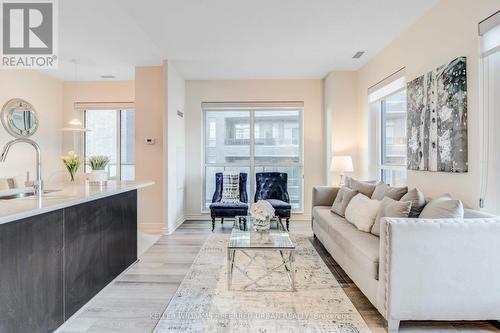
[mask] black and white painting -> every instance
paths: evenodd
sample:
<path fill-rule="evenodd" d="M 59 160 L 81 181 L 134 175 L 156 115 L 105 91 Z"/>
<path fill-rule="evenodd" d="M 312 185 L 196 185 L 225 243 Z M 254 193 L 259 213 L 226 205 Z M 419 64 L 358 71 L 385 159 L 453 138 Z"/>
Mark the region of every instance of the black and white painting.
<path fill-rule="evenodd" d="M 468 172 L 467 125 L 467 90 L 466 57 L 459 57 L 450 62 L 407 83 L 407 103 L 408 169 L 413 170 L 449 172 Z"/>

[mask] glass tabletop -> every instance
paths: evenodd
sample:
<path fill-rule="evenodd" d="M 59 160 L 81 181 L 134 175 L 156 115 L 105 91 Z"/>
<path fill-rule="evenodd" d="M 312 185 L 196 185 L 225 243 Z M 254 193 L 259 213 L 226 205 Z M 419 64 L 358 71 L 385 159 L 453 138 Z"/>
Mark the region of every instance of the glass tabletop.
<path fill-rule="evenodd" d="M 228 248 L 235 249 L 294 249 L 295 247 L 290 238 L 289 234 L 285 229 L 280 221 L 276 218 L 271 220 L 271 229 L 264 231 L 255 231 L 253 224 L 254 218 L 250 216 L 236 216 L 234 226 L 228 244 Z"/>

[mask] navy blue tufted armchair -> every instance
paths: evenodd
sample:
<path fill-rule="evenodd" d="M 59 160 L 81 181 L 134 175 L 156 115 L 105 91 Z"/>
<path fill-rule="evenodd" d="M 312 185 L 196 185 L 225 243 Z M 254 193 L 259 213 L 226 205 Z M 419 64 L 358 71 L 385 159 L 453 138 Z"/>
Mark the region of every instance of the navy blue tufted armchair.
<path fill-rule="evenodd" d="M 259 200 L 266 200 L 272 205 L 275 210 L 275 214 L 279 219 L 286 218 L 286 227 L 289 231 L 289 222 L 291 215 L 291 208 L 289 195 L 287 191 L 287 173 L 271 172 L 264 172 L 262 173 L 256 173 L 256 182 L 255 203 Z"/>
<path fill-rule="evenodd" d="M 221 218 L 221 223 L 223 223 L 225 218 L 233 218 L 236 216 L 246 216 L 248 212 L 248 197 L 246 189 L 247 177 L 247 173 L 239 173 L 239 182 L 240 202 L 232 203 L 227 203 L 221 202 L 222 198 L 223 182 L 223 173 L 216 173 L 216 188 L 212 200 L 210 207 L 212 222 L 212 232 L 215 227 L 215 218 Z"/>

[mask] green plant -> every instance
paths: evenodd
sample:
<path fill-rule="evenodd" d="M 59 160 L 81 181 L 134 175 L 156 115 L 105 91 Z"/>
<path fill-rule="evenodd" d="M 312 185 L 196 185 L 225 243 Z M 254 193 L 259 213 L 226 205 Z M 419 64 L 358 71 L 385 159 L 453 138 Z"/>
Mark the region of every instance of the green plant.
<path fill-rule="evenodd" d="M 95 155 L 97 156 L 92 156 L 88 158 L 88 163 L 93 171 L 96 170 L 104 170 L 110 161 L 110 157 L 109 156 L 101 155 Z"/>
<path fill-rule="evenodd" d="M 71 177 L 71 181 L 75 181 L 75 175 L 79 168 L 81 164 L 81 160 L 79 155 L 78 155 L 73 151 L 69 151 L 67 156 L 61 156 L 61 159 L 69 172 Z"/>

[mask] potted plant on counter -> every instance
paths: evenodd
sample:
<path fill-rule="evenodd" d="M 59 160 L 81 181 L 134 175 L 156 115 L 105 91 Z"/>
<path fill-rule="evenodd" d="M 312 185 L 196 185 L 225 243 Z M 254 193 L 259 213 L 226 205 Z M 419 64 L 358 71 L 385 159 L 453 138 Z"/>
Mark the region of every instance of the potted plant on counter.
<path fill-rule="evenodd" d="M 108 179 L 108 172 L 106 171 L 106 167 L 110 161 L 110 157 L 103 155 L 95 155 L 88 158 L 88 163 L 92 170 L 89 176 L 89 182 L 94 183 L 104 184 Z"/>

